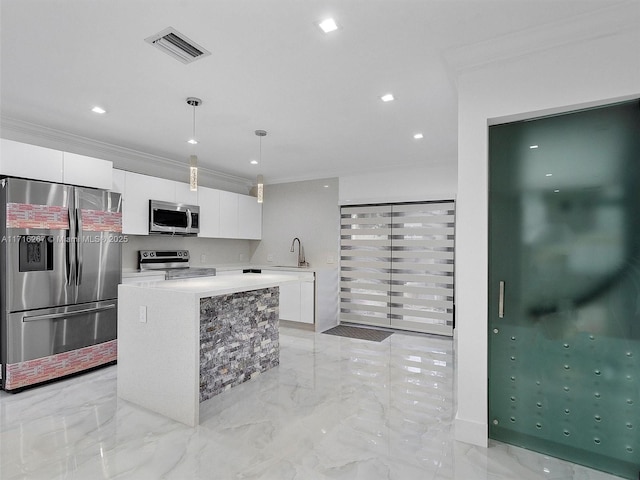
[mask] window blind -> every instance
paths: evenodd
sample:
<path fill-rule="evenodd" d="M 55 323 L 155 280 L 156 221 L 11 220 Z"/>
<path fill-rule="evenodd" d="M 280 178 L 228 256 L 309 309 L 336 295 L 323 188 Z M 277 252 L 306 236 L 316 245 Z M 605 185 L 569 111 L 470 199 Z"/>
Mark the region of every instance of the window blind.
<path fill-rule="evenodd" d="M 345 206 L 341 208 L 341 285 L 340 316 L 341 321 L 391 327 L 401 329 L 446 335 L 452 335 L 454 294 L 454 243 L 455 205 L 453 201 L 365 206 Z"/>

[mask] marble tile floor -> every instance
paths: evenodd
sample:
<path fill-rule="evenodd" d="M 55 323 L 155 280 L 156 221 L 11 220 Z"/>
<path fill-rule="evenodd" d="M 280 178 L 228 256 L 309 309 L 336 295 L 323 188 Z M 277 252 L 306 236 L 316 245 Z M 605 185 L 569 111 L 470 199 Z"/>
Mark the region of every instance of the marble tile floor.
<path fill-rule="evenodd" d="M 12 395 L 0 391 L 0 476 L 1 480 L 28 479 L 175 479 L 179 480 L 212 479 L 312 480 L 321 479 L 370 480 L 612 480 L 616 477 L 497 442 L 486 449 L 460 443 L 452 440 L 452 422 L 454 414 L 454 357 L 451 339 L 397 333 L 379 343 L 320 334 L 283 327 L 280 333 L 281 365 L 202 404 L 200 427 L 188 427 L 116 398 L 117 365 Z"/>

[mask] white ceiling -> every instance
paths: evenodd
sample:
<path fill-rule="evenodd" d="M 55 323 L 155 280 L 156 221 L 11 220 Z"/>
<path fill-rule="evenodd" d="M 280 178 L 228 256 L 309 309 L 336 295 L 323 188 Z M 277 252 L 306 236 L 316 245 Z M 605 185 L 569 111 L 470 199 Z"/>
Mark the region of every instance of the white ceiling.
<path fill-rule="evenodd" d="M 358 172 L 457 161 L 457 111 L 455 82 L 444 59 L 461 48 L 553 24 L 620 3 L 613 0 L 314 0 L 1 0 L 1 118 L 37 125 L 185 163 L 194 148 L 186 143 L 192 132 L 192 108 L 185 103 L 188 96 L 200 97 L 204 104 L 196 109 L 197 154 L 203 167 L 248 180 L 262 172 L 267 183 L 338 176 Z M 186 66 L 144 42 L 145 38 L 171 26 L 213 53 L 209 56 Z M 331 34 L 323 34 L 315 24 L 331 15 L 342 28 Z M 253 133 L 257 128 L 269 131 L 262 143 L 262 164 L 256 167 L 248 162 L 259 157 L 259 139 Z M 391 91 L 397 100 L 384 104 L 378 98 Z M 109 111 L 100 117 L 89 110 L 97 104 Z M 425 134 L 422 140 L 412 139 L 417 131 Z"/>

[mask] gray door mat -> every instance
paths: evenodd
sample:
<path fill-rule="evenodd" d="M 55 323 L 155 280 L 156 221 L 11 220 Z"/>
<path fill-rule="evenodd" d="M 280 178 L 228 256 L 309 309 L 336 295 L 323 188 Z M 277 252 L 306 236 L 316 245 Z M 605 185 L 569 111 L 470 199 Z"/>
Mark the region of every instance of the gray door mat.
<path fill-rule="evenodd" d="M 332 335 L 380 342 L 393 334 L 393 332 L 382 330 L 373 329 L 341 325 L 339 325 L 321 333 Z"/>

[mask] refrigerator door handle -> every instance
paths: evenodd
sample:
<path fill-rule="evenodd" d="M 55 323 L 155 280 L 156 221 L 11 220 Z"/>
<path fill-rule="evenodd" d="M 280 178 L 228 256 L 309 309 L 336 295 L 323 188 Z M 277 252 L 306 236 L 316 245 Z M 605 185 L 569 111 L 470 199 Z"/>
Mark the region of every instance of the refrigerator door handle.
<path fill-rule="evenodd" d="M 102 311 L 110 310 L 116 308 L 116 304 L 109 304 L 103 306 L 58 313 L 44 314 L 40 315 L 24 316 L 23 318 L 23 322 L 37 321 L 44 320 L 48 320 L 63 317 L 82 315 L 89 313 L 96 313 Z"/>
<path fill-rule="evenodd" d="M 71 285 L 71 270 L 70 247 L 70 236 L 67 229 L 65 230 L 64 237 L 63 241 L 65 242 L 65 285 Z"/>
<path fill-rule="evenodd" d="M 69 211 L 68 209 L 69 227 L 68 234 L 66 239 L 66 257 L 68 270 L 67 285 L 71 285 L 75 283 L 76 275 L 76 245 L 77 240 L 76 235 L 76 220 L 75 211 L 70 200 Z"/>
<path fill-rule="evenodd" d="M 82 234 L 82 213 L 80 208 L 76 208 L 76 227 L 77 231 L 76 252 L 77 272 L 76 277 L 76 285 L 80 285 L 82 282 L 83 260 L 82 244 L 81 240 Z"/>

